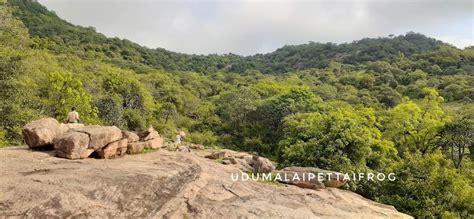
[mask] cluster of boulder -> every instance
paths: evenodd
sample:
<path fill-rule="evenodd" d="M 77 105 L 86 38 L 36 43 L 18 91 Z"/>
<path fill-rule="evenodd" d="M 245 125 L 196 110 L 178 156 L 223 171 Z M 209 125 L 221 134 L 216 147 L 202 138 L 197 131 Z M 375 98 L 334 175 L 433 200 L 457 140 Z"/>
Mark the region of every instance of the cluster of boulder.
<path fill-rule="evenodd" d="M 297 186 L 302 188 L 313 189 L 321 189 L 327 187 L 339 188 L 346 184 L 343 174 L 337 172 L 319 169 L 320 168 L 308 167 L 287 167 L 276 171 L 275 165 L 268 159 L 242 152 L 237 152 L 229 150 L 224 150 L 212 153 L 204 157 L 210 159 L 217 160 L 221 163 L 227 165 L 238 165 L 242 172 L 265 173 L 271 173 L 275 176 L 278 175 L 280 176 L 275 178 L 278 182 Z"/>
<path fill-rule="evenodd" d="M 229 165 L 231 164 L 238 165 L 241 170 L 245 172 L 265 173 L 269 173 L 275 170 L 275 166 L 269 159 L 254 155 L 242 152 L 237 152 L 229 150 L 224 150 L 215 152 L 204 157 L 210 159 L 219 160 L 222 164 Z"/>
<path fill-rule="evenodd" d="M 143 132 L 137 134 L 133 132 L 125 131 L 123 133 L 124 137 L 126 138 L 128 143 L 127 148 L 129 154 L 136 154 L 140 153 L 145 149 L 157 149 L 163 146 L 164 140 L 159 134 L 156 130 L 153 129 L 153 127 L 151 127 L 149 128 Z"/>
<path fill-rule="evenodd" d="M 52 118 L 44 118 L 26 124 L 23 128 L 23 135 L 25 142 L 29 148 L 36 149 L 53 145 L 58 157 L 73 159 L 79 159 L 88 157 L 94 155 L 101 158 L 110 159 L 120 157 L 127 153 L 131 154 L 140 153 L 146 148 L 155 149 L 162 147 L 164 141 L 162 137 L 151 127 L 144 132 L 138 134 L 131 132 L 121 130 L 114 126 L 101 126 L 95 125 L 85 126 L 82 124 L 61 124 L 56 120 Z"/>

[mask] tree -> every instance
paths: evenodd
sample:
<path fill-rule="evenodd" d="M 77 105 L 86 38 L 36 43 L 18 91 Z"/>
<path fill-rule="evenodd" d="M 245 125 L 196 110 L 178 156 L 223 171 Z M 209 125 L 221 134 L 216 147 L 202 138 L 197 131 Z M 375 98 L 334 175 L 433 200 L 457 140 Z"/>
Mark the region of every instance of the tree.
<path fill-rule="evenodd" d="M 397 179 L 394 181 L 384 181 L 375 198 L 380 201 L 394 206 L 400 211 L 405 212 L 417 218 L 468 218 L 474 214 L 474 188 L 469 184 L 469 180 L 449 165 L 449 161 L 444 158 L 440 151 L 437 151 L 423 156 L 421 153 L 407 154 L 404 159 L 396 164 L 393 169 L 388 171 L 395 173 Z"/>
<path fill-rule="evenodd" d="M 242 87 L 235 90 L 230 91 L 222 93 L 216 101 L 216 103 L 219 107 L 217 110 L 218 114 L 223 118 L 221 119 L 228 121 L 232 128 L 240 131 L 242 125 L 245 125 L 247 115 L 251 112 L 257 109 L 258 100 L 260 99 L 259 95 L 256 91 L 246 87 Z"/>
<path fill-rule="evenodd" d="M 97 109 L 92 104 L 92 98 L 89 93 L 87 93 L 83 86 L 82 81 L 75 77 L 69 72 L 63 72 L 56 71 L 49 73 L 47 83 L 44 84 L 41 89 L 41 96 L 44 97 L 44 101 L 43 105 L 47 112 L 47 114 L 60 119 L 61 120 L 65 119 L 66 114 L 72 107 L 76 107 L 77 111 L 81 113 L 81 120 L 87 123 L 90 122 L 95 122 L 97 118 Z"/>
<path fill-rule="evenodd" d="M 474 122 L 465 117 L 463 117 L 447 124 L 443 128 L 441 132 L 441 144 L 447 156 L 452 160 L 455 167 L 458 168 L 460 167 L 465 154 L 465 149 L 474 144 Z"/>
<path fill-rule="evenodd" d="M 370 168 L 376 170 L 380 170 L 390 163 L 390 160 L 396 158 L 396 150 L 392 142 L 383 139 L 381 133 L 376 126 L 376 118 L 372 109 L 364 108 L 357 110 L 347 105 L 345 106 L 339 106 L 327 113 L 300 113 L 286 118 L 284 125 L 284 136 L 280 142 L 281 160 L 285 165 L 293 165 L 312 166 L 339 171 L 351 171 Z"/>
<path fill-rule="evenodd" d="M 379 86 L 375 87 L 374 94 L 380 103 L 381 103 L 388 107 L 393 107 L 397 105 L 402 101 L 402 97 L 398 92 L 394 90 L 390 87 L 386 85 L 382 85 L 384 86 Z"/>
<path fill-rule="evenodd" d="M 109 95 L 102 98 L 101 98 L 95 102 L 95 106 L 97 107 L 99 114 L 100 117 L 104 120 L 106 124 L 120 127 L 124 127 L 123 111 L 122 102 L 123 102 L 120 96 L 118 95 Z"/>
<path fill-rule="evenodd" d="M 292 87 L 289 91 L 263 100 L 256 110 L 249 115 L 249 120 L 254 121 L 254 124 L 248 130 L 249 136 L 254 136 L 258 137 L 261 141 L 266 149 L 265 153 L 275 154 L 279 140 L 283 134 L 282 125 L 286 116 L 293 115 L 304 112 L 318 111 L 323 109 L 322 99 L 314 94 L 306 87 Z"/>
<path fill-rule="evenodd" d="M 444 99 L 433 89 L 424 89 L 425 95 L 423 100 L 418 103 L 408 100 L 389 110 L 387 115 L 383 120 L 384 134 L 387 138 L 392 140 L 395 144 L 401 156 L 406 152 L 414 152 L 419 151 L 423 154 L 425 154 L 436 149 L 439 138 L 439 131 L 449 119 L 439 105 Z"/>
<path fill-rule="evenodd" d="M 162 105 L 160 112 L 162 113 L 160 113 L 165 120 L 165 123 L 168 123 L 169 118 L 176 115 L 177 113 L 176 106 L 174 104 L 167 102 L 163 104 Z"/>

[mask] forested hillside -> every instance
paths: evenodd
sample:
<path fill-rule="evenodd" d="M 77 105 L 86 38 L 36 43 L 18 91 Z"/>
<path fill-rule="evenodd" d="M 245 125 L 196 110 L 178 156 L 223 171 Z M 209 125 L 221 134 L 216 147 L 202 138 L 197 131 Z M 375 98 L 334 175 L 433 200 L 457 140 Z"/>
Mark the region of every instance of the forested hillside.
<path fill-rule="evenodd" d="M 190 55 L 143 47 L 127 40 L 106 37 L 95 30 L 73 25 L 61 19 L 36 2 L 29 0 L 0 0 L 0 145 L 21 145 L 21 127 L 27 122 L 43 116 L 51 116 L 63 121 L 69 109 L 75 105 L 82 118 L 82 122 L 89 124 L 115 125 L 128 130 L 142 130 L 151 125 L 171 139 L 180 128 L 189 132 L 186 140 L 212 147 L 221 147 L 254 152 L 270 157 L 282 166 L 312 166 L 345 172 L 395 172 L 398 179 L 394 182 L 352 182 L 348 188 L 374 200 L 393 205 L 400 211 L 419 217 L 455 217 L 468 218 L 474 215 L 473 163 L 474 139 L 474 47 L 459 49 L 442 42 L 417 33 L 377 39 L 364 39 L 347 44 L 315 43 L 283 47 L 271 53 L 244 57 L 236 55 Z"/>

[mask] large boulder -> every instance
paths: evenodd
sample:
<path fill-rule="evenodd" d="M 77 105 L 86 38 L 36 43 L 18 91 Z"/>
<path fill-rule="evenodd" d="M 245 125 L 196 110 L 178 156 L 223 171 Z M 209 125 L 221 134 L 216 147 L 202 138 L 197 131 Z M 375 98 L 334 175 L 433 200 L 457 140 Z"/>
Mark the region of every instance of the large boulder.
<path fill-rule="evenodd" d="M 159 134 L 153 127 L 151 127 L 141 134 L 141 140 L 145 142 L 145 143 L 144 147 L 148 149 L 157 149 L 162 147 L 164 142 L 164 140 Z"/>
<path fill-rule="evenodd" d="M 126 153 L 127 139 L 122 139 L 122 131 L 114 126 L 83 126 L 85 127 L 70 128 L 69 131 L 57 137 L 54 142 L 54 146 L 58 156 L 60 157 L 72 159 L 77 159 L 89 157 L 95 150 L 99 156 L 105 158 L 112 158 L 120 156 Z"/>
<path fill-rule="evenodd" d="M 253 168 L 253 171 L 257 173 L 268 173 L 273 171 L 274 169 L 275 171 L 275 167 L 273 164 L 269 159 L 261 157 L 254 155 L 250 164 Z"/>
<path fill-rule="evenodd" d="M 137 154 L 142 153 L 145 147 L 146 142 L 132 142 L 127 144 L 127 153 L 130 154 Z"/>
<path fill-rule="evenodd" d="M 84 127 L 84 124 L 78 123 L 61 123 L 60 126 L 60 132 L 63 133 L 68 132 L 66 131 L 82 128 Z"/>
<path fill-rule="evenodd" d="M 110 143 L 106 146 L 102 148 L 97 151 L 97 155 L 101 158 L 110 159 L 116 158 L 124 156 L 127 150 L 128 140 L 126 138 Z"/>
<path fill-rule="evenodd" d="M 41 118 L 43 119 L 36 120 L 29 123 L 24 126 L 22 132 L 24 139 L 25 143 L 27 144 L 29 148 L 37 148 L 50 145 L 53 145 L 55 138 L 62 133 L 60 125 L 56 119 L 50 118 Z"/>
<path fill-rule="evenodd" d="M 136 133 L 128 131 L 123 131 L 123 133 L 122 133 L 124 138 L 127 138 L 127 141 L 130 143 L 134 142 L 138 142 L 140 139 L 138 135 Z"/>
<path fill-rule="evenodd" d="M 346 182 L 343 174 L 337 172 L 325 170 L 313 167 L 287 167 L 277 172 L 282 177 L 278 181 L 289 184 L 295 185 L 303 188 L 318 189 L 327 187 L 331 187 L 338 188 L 344 185 Z"/>
<path fill-rule="evenodd" d="M 98 150 L 104 147 L 110 143 L 120 140 L 123 138 L 122 133 L 122 131 L 118 128 L 114 126 L 102 126 L 95 125 L 91 126 L 86 126 L 82 128 L 72 130 L 76 132 L 86 133 L 90 137 L 89 148 L 90 149 Z"/>
<path fill-rule="evenodd" d="M 88 134 L 79 132 L 71 131 L 72 132 L 67 132 L 55 139 L 54 146 L 58 157 L 66 158 L 71 159 L 79 159 L 88 157 L 95 151 L 89 148 L 90 139 Z"/>
<path fill-rule="evenodd" d="M 144 142 L 145 144 L 145 148 L 150 149 L 158 149 L 162 147 L 164 142 L 163 138 L 159 137 L 161 138 L 156 138 L 148 140 Z"/>

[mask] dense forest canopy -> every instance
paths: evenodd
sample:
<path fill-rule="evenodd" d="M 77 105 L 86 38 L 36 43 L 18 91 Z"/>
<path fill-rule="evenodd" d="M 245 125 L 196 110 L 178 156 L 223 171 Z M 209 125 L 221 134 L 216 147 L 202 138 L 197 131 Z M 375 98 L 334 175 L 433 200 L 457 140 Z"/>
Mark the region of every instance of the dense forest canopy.
<path fill-rule="evenodd" d="M 63 121 L 67 111 L 74 106 L 78 109 L 84 123 L 111 125 L 130 130 L 142 130 L 151 125 L 168 137 L 174 136 L 179 128 L 188 131 L 187 141 L 204 144 L 209 147 L 221 147 L 254 152 L 271 158 L 283 166 L 299 165 L 320 167 L 337 171 L 395 172 L 398 179 L 394 182 L 351 182 L 348 188 L 368 198 L 395 206 L 399 210 L 418 217 L 456 217 L 467 218 L 474 215 L 473 163 L 474 95 L 474 47 L 460 49 L 418 33 L 411 32 L 400 36 L 361 40 L 340 44 L 310 42 L 302 45 L 288 45 L 268 54 L 259 54 L 247 57 L 232 54 L 220 55 L 193 55 L 177 53 L 162 49 L 150 49 L 126 40 L 106 37 L 91 27 L 85 28 L 68 23 L 35 1 L 27 0 L 0 0 L 0 145 L 22 145 L 21 128 L 26 122 L 45 116 L 51 116 Z"/>

